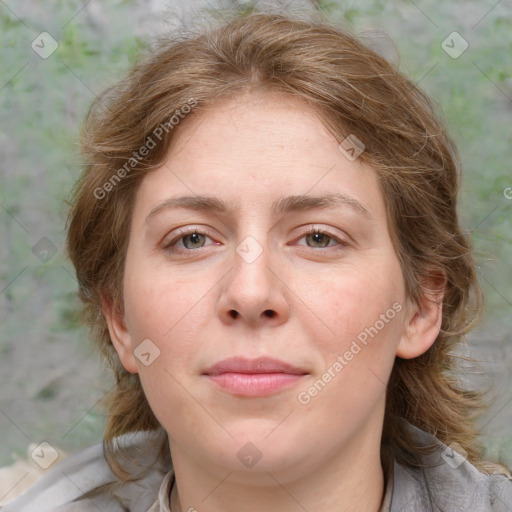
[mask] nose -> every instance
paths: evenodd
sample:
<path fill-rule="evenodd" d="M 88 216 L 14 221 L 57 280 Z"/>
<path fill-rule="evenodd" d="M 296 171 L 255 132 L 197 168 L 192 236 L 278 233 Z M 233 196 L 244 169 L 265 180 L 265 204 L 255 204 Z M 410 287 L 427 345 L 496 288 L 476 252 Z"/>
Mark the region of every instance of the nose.
<path fill-rule="evenodd" d="M 276 326 L 286 321 L 289 316 L 289 305 L 286 281 L 286 277 L 276 261 L 276 257 L 272 258 L 271 252 L 268 247 L 258 243 L 255 238 L 249 237 L 237 247 L 231 260 L 232 265 L 230 270 L 222 281 L 216 306 L 218 315 L 224 323 L 230 325 L 235 323 L 246 324 L 252 327 L 268 325 Z"/>

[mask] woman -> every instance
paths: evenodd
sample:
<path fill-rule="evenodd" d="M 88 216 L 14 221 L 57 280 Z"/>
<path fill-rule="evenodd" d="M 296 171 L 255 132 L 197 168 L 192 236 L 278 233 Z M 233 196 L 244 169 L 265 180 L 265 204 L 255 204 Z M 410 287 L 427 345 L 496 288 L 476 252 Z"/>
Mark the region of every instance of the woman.
<path fill-rule="evenodd" d="M 92 327 L 92 337 L 116 374 L 116 386 L 111 394 L 104 442 L 65 459 L 2 511 L 48 511 L 300 511 L 503 511 L 512 509 L 512 484 L 505 468 L 482 461 L 472 420 L 480 396 L 461 388 L 451 350 L 475 323 L 482 304 L 469 243 L 458 224 L 456 204 L 460 165 L 457 153 L 425 94 L 387 62 L 351 36 L 326 23 L 257 12 L 195 35 L 160 42 L 134 67 L 127 78 L 110 89 L 92 106 L 83 133 L 82 145 L 86 168 L 73 197 L 68 236 L 68 251 L 77 272 L 85 319 Z"/>

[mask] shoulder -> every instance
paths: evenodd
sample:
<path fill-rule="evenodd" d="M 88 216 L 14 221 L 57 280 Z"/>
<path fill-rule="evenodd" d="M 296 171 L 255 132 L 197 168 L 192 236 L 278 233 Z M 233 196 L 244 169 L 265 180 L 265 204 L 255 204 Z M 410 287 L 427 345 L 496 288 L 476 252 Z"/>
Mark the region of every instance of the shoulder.
<path fill-rule="evenodd" d="M 162 482 L 170 467 L 155 462 L 154 444 L 162 433 L 156 432 L 138 432 L 116 437 L 116 446 L 122 447 L 134 460 L 133 465 L 126 468 L 133 476 L 142 472 L 142 477 L 135 482 L 127 483 L 121 482 L 110 469 L 104 456 L 103 446 L 101 442 L 69 456 L 51 468 L 31 486 L 20 495 L 0 508 L 0 512 L 85 512 L 101 510 L 112 512 L 124 512 L 128 510 L 148 510 L 156 499 Z"/>
<path fill-rule="evenodd" d="M 512 508 L 512 480 L 502 475 L 488 475 L 481 472 L 460 453 L 444 444 L 435 437 L 409 424 L 408 427 L 416 440 L 423 446 L 435 446 L 434 452 L 428 455 L 419 455 L 420 468 L 407 467 L 394 462 L 394 482 L 391 512 L 435 512 L 439 511 L 448 512 L 470 511 L 475 512 L 510 512 Z"/>

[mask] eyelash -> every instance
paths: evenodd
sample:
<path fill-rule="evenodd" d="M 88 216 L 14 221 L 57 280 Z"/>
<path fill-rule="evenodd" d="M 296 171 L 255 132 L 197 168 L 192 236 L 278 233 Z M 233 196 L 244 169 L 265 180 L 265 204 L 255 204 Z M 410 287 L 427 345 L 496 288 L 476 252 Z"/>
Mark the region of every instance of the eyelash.
<path fill-rule="evenodd" d="M 208 233 L 197 228 L 182 228 L 164 247 L 165 251 L 177 253 L 189 253 L 204 248 L 202 247 L 195 249 L 185 249 L 173 247 L 178 241 L 192 234 L 196 234 L 210 238 L 211 238 Z M 348 246 L 349 244 L 346 240 L 340 239 L 327 231 L 319 229 L 315 227 L 311 227 L 300 236 L 299 240 L 308 235 L 320 234 L 327 235 L 328 238 L 337 242 L 339 246 L 344 247 Z M 318 251 L 322 251 L 329 250 L 330 245 L 326 247 L 310 248 Z"/>

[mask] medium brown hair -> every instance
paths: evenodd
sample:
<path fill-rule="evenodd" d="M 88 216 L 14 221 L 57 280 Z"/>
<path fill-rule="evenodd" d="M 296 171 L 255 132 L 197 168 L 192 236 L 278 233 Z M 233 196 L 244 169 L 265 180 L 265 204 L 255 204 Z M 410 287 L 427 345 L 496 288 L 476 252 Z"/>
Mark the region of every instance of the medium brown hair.
<path fill-rule="evenodd" d="M 126 168 L 135 151 L 144 146 L 153 132 L 193 98 L 195 106 L 182 123 L 201 115 L 202 110 L 241 92 L 269 92 L 294 96 L 308 103 L 339 143 L 352 133 L 366 145 L 360 158 L 376 170 L 385 200 L 393 243 L 402 268 L 408 298 L 419 302 L 423 292 L 422 283 L 431 275 L 447 276 L 442 308 L 442 328 L 434 344 L 425 354 L 410 360 L 396 359 L 388 386 L 382 445 L 390 446 L 400 463 L 414 464 L 408 454 L 419 452 L 401 418 L 436 436 L 446 444 L 456 442 L 466 450 L 470 461 L 485 470 L 471 415 L 481 406 L 479 394 L 464 389 L 458 381 L 456 360 L 451 353 L 458 341 L 471 329 L 483 306 L 469 242 L 458 222 L 456 206 L 460 169 L 458 153 L 426 94 L 388 62 L 349 33 L 319 18 L 254 12 L 196 32 L 160 39 L 138 60 L 125 79 L 108 89 L 93 103 L 84 123 L 81 146 L 86 167 L 74 190 L 67 241 L 69 254 L 77 273 L 84 318 L 91 329 L 92 339 L 115 372 L 115 386 L 108 398 L 108 418 L 104 437 L 105 455 L 112 469 L 122 479 L 130 479 L 114 451 L 114 437 L 134 431 L 163 429 L 148 404 L 137 375 L 125 371 L 113 347 L 102 311 L 102 296 L 107 297 L 119 311 L 123 310 L 122 281 L 135 193 L 145 175 L 164 161 L 171 139 L 181 124 L 170 127 L 147 156 Z M 168 448 L 163 431 L 160 456 L 165 458 Z"/>

